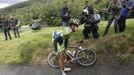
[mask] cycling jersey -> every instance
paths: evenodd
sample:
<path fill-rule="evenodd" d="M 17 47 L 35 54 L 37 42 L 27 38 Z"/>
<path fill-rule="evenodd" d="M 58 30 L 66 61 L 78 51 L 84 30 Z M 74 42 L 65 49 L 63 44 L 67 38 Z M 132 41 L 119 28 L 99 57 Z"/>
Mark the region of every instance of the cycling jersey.
<path fill-rule="evenodd" d="M 53 44 L 55 51 L 61 52 L 65 50 L 67 48 L 68 38 L 70 37 L 71 29 L 69 27 L 65 27 L 62 29 L 56 30 L 53 32 L 52 39 Z M 63 44 L 64 42 L 64 46 Z"/>

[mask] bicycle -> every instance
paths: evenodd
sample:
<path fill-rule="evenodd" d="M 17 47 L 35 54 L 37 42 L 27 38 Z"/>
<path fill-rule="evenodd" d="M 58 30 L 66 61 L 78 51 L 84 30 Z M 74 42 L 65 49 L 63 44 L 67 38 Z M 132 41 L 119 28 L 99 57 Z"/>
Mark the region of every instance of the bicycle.
<path fill-rule="evenodd" d="M 75 48 L 75 52 L 74 50 L 73 53 L 69 53 L 71 52 L 69 50 L 65 50 L 65 55 L 64 53 L 65 57 L 65 64 L 68 62 L 66 61 L 71 62 L 77 61 L 80 65 L 85 66 L 90 66 L 96 63 L 97 57 L 97 56 L 94 50 L 93 50 L 89 48 L 84 48 L 80 45 L 84 42 L 82 41 L 78 42 L 76 42 L 80 44 L 76 47 L 68 47 L 71 48 Z M 55 54 L 55 51 L 52 51 L 48 56 L 48 65 L 53 68 L 59 68 L 60 67 L 59 64 L 59 56 Z M 70 59 L 71 60 L 68 59 L 69 57 Z"/>

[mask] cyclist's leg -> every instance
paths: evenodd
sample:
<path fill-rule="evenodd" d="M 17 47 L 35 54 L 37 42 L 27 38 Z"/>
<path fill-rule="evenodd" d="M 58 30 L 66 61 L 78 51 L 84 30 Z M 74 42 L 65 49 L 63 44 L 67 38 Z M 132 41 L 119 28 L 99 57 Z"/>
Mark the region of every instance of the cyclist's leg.
<path fill-rule="evenodd" d="M 61 71 L 64 70 L 64 52 L 60 52 L 59 54 L 60 58 L 59 62 Z"/>
<path fill-rule="evenodd" d="M 60 58 L 59 62 L 62 74 L 64 75 L 65 73 L 65 71 L 70 71 L 72 69 L 70 68 L 65 68 L 65 64 L 64 66 L 65 60 L 65 54 L 64 56 L 65 52 L 65 44 L 64 46 L 65 42 L 65 40 L 63 45 L 63 41 L 60 41 L 58 44 L 59 47 L 58 48 Z M 66 41 L 68 40 L 67 38 Z"/>
<path fill-rule="evenodd" d="M 64 69 L 64 49 L 62 48 L 63 44 L 63 41 L 59 41 L 61 42 L 58 42 L 58 46 L 59 58 L 59 63 L 61 72 L 64 73 L 63 75 L 65 74 Z"/>

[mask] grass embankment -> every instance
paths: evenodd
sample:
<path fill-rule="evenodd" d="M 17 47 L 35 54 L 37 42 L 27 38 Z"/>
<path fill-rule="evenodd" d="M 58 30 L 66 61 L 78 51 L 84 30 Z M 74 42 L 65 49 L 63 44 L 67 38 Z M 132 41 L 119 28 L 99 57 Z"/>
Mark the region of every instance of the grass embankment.
<path fill-rule="evenodd" d="M 3 39 L 3 35 L 4 34 L 0 33 L 0 63 L 4 64 L 8 63 L 18 63 L 37 64 L 45 64 L 47 60 L 46 61 L 47 56 L 52 49 L 51 37 L 52 33 L 55 29 L 59 28 L 61 27 L 46 27 L 48 28 L 43 28 L 41 31 L 37 32 L 33 32 L 30 30 L 21 32 L 21 38 L 13 38 L 12 40 L 4 41 Z M 92 39 L 92 35 L 91 34 L 91 39 L 87 40 L 83 45 L 85 47 L 93 48 L 97 53 L 98 57 L 98 63 L 105 63 L 117 61 L 121 62 L 125 62 L 133 61 L 134 53 L 134 30 L 133 32 L 134 26 L 134 19 L 129 19 L 127 22 L 127 29 L 125 33 L 118 34 L 114 34 L 114 30 L 113 26 L 110 28 L 109 33 L 107 36 L 103 37 L 101 36 L 104 31 L 107 22 L 104 22 L 104 21 L 99 24 L 100 28 L 99 30 L 100 34 L 100 38 L 98 39 Z M 70 39 L 69 41 L 71 41 L 70 45 L 73 45 L 74 43 L 75 42 L 82 39 L 83 37 L 82 32 L 83 26 L 80 26 L 79 31 L 73 34 Z M 13 37 L 13 34 L 12 35 Z"/>

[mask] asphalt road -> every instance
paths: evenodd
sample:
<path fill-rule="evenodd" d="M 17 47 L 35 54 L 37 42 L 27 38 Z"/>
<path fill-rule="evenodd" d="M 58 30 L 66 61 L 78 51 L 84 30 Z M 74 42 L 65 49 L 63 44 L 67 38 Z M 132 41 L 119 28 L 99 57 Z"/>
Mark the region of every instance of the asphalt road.
<path fill-rule="evenodd" d="M 104 65 L 100 65 L 96 64 L 92 66 L 88 67 L 82 67 L 78 65 L 73 64 L 68 66 L 72 68 L 73 69 L 69 72 L 67 72 L 67 75 L 134 75 L 134 65 L 130 64 L 121 65 L 121 64 Z M 39 66 L 25 65 L 0 65 L 0 75 L 61 75 L 60 70 L 58 69 L 52 68 L 47 65 L 43 66 Z"/>

